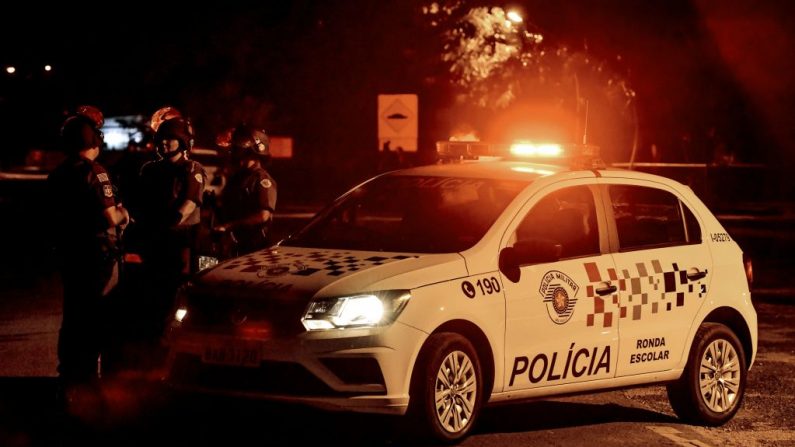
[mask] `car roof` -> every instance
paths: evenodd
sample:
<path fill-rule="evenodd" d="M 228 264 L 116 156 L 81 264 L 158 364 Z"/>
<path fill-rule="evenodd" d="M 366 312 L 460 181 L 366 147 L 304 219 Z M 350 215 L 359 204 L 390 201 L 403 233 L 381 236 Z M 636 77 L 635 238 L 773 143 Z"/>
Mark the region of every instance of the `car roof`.
<path fill-rule="evenodd" d="M 392 175 L 432 176 L 449 177 L 484 178 L 531 181 L 543 176 L 547 176 L 570 171 L 567 167 L 548 164 L 531 163 L 519 161 L 509 161 L 500 160 L 496 161 L 468 161 L 460 163 L 449 163 L 421 166 L 398 171 L 392 171 Z"/>

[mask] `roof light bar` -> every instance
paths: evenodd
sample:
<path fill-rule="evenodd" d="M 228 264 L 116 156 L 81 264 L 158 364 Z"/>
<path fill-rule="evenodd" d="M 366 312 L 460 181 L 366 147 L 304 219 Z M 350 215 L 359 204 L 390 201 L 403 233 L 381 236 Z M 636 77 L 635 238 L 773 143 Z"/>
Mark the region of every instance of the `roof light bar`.
<path fill-rule="evenodd" d="M 563 150 L 561 146 L 557 144 L 544 144 L 522 143 L 515 143 L 510 146 L 510 153 L 515 156 L 520 157 L 559 157 L 563 155 Z"/>
<path fill-rule="evenodd" d="M 480 157 L 497 156 L 503 155 L 504 151 L 497 148 L 495 144 L 472 141 L 440 141 L 436 143 L 437 155 L 440 160 L 476 160 Z"/>
<path fill-rule="evenodd" d="M 441 141 L 436 143 L 438 159 L 443 162 L 450 162 L 498 157 L 505 159 L 533 161 L 549 164 L 566 165 L 575 170 L 586 169 L 600 169 L 606 167 L 600 157 L 600 152 L 598 146 L 588 145 L 570 145 L 564 146 L 556 144 L 538 144 L 522 142 L 511 144 L 503 144 L 483 142 Z"/>

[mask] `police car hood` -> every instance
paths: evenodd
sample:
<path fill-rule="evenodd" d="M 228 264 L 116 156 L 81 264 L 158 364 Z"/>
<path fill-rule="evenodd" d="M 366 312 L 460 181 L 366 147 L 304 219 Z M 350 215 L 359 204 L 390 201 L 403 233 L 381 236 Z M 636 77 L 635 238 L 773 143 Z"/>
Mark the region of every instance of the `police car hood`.
<path fill-rule="evenodd" d="M 212 291 L 214 296 L 235 298 L 243 296 L 269 298 L 292 302 L 301 301 L 305 303 L 314 296 L 335 296 L 372 291 L 415 288 L 450 278 L 467 276 L 465 261 L 458 253 L 436 254 L 398 253 L 291 247 L 274 247 L 224 262 L 197 277 L 194 282 L 195 286 L 206 293 Z"/>

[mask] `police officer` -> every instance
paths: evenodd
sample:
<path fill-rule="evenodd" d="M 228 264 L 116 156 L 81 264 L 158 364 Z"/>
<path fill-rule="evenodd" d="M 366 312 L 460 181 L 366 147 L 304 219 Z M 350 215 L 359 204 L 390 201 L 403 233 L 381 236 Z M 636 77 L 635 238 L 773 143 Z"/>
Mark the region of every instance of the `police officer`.
<path fill-rule="evenodd" d="M 231 153 L 232 173 L 221 195 L 221 208 L 220 212 L 222 223 L 213 229 L 217 232 L 228 232 L 236 243 L 236 249 L 238 256 L 269 246 L 268 235 L 276 205 L 277 193 L 276 183 L 263 166 L 269 159 L 269 141 L 264 131 L 247 125 L 241 125 L 231 132 Z"/>
<path fill-rule="evenodd" d="M 157 126 L 154 142 L 160 159 L 146 164 L 141 168 L 140 179 L 142 203 L 140 207 L 140 217 L 136 216 L 142 240 L 141 254 L 152 291 L 151 297 L 155 300 L 150 328 L 153 336 L 159 336 L 170 313 L 177 288 L 192 271 L 192 261 L 204 190 L 207 176 L 201 164 L 189 158 L 189 152 L 193 145 L 194 135 L 190 121 L 180 115 L 166 120 Z"/>
<path fill-rule="evenodd" d="M 129 222 L 129 214 L 117 199 L 115 189 L 105 168 L 95 161 L 103 144 L 103 136 L 100 130 L 103 122 L 102 112 L 92 106 L 81 106 L 75 114 L 67 118 L 61 129 L 62 146 L 68 157 L 48 177 L 49 196 L 55 217 L 55 246 L 63 283 L 63 317 L 58 340 L 58 369 L 61 385 L 66 387 L 67 395 L 75 386 L 90 385 L 98 376 L 98 361 L 106 334 L 102 325 L 109 317 L 102 312 L 109 295 L 118 281 L 120 251 L 118 247 L 118 235 Z"/>

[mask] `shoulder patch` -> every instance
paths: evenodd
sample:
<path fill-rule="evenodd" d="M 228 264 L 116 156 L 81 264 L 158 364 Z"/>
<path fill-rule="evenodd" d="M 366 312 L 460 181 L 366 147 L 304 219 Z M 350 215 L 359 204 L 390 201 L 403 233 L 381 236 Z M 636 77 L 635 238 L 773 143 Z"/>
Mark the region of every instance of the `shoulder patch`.
<path fill-rule="evenodd" d="M 103 185 L 103 192 L 104 196 L 109 198 L 112 197 L 113 197 L 114 193 L 113 192 L 113 188 L 111 185 L 107 184 L 108 185 Z"/>
<path fill-rule="evenodd" d="M 269 188 L 272 186 L 272 182 L 270 179 L 266 178 L 264 179 L 263 179 L 258 183 L 264 188 Z"/>
<path fill-rule="evenodd" d="M 195 178 L 197 182 L 202 183 L 203 183 L 203 177 L 201 173 L 198 173 L 194 175 L 194 179 Z"/>
<path fill-rule="evenodd" d="M 194 160 L 187 160 L 190 170 L 191 173 L 196 172 L 204 172 L 204 167 L 198 161 Z"/>
<path fill-rule="evenodd" d="M 101 173 L 97 174 L 97 180 L 100 182 L 107 182 L 109 181 L 108 174 L 103 172 L 104 173 Z"/>

